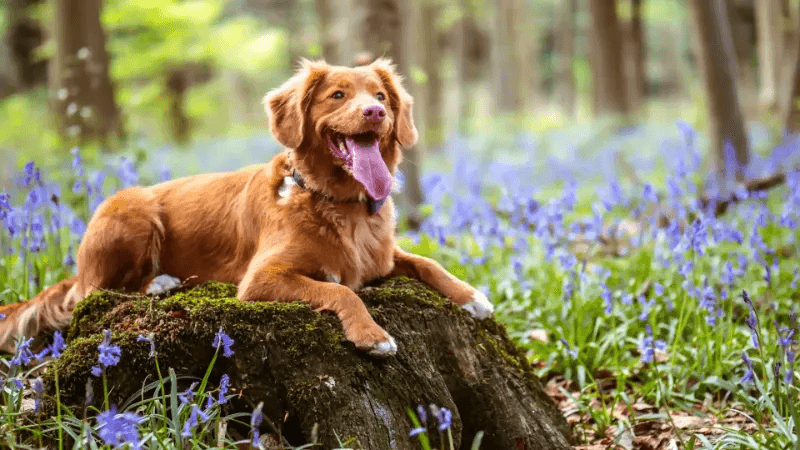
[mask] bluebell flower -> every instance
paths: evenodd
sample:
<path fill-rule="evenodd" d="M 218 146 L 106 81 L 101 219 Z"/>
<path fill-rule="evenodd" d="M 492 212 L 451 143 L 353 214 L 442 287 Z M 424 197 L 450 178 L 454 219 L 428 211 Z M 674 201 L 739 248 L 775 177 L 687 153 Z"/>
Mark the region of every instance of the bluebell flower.
<path fill-rule="evenodd" d="M 798 281 L 800 278 L 800 274 L 798 273 L 798 269 L 799 268 L 795 267 L 793 273 L 793 278 L 790 286 L 792 290 L 796 290 L 797 289 Z"/>
<path fill-rule="evenodd" d="M 654 285 L 654 292 L 656 295 L 656 296 L 660 297 L 664 295 L 664 288 L 662 284 L 658 282 L 657 281 Z"/>
<path fill-rule="evenodd" d="M 418 405 L 417 408 L 417 415 L 421 423 L 426 423 L 428 419 L 426 408 L 422 405 Z"/>
<path fill-rule="evenodd" d="M 14 355 L 9 362 L 11 367 L 21 367 L 27 365 L 34 357 L 30 349 L 30 346 L 34 339 L 35 338 L 30 338 L 23 341 L 18 345 Z"/>
<path fill-rule="evenodd" d="M 191 410 L 190 415 L 184 425 L 181 435 L 184 437 L 191 437 L 193 428 L 209 419 L 209 415 L 202 411 L 196 404 L 191 404 Z"/>
<path fill-rule="evenodd" d="M 92 366 L 92 367 L 90 371 L 92 375 L 96 377 L 100 377 L 102 374 L 102 369 L 101 367 L 96 365 L 97 366 Z"/>
<path fill-rule="evenodd" d="M 226 396 L 230 387 L 230 379 L 227 374 L 223 374 L 220 381 L 218 403 L 225 404 L 227 400 Z"/>
<path fill-rule="evenodd" d="M 605 306 L 604 310 L 605 314 L 610 314 L 613 310 L 612 294 L 608 286 L 603 282 L 602 287 L 601 299 L 602 298 Z"/>
<path fill-rule="evenodd" d="M 789 349 L 786 353 L 787 369 L 786 374 L 784 378 L 784 383 L 791 383 L 792 381 L 794 371 L 793 370 L 793 365 L 795 361 L 795 351 Z"/>
<path fill-rule="evenodd" d="M 98 346 L 99 353 L 98 358 L 99 364 L 104 368 L 114 366 L 119 362 L 121 354 L 121 350 L 119 346 L 115 345 L 111 345 L 111 331 L 107 329 L 104 332 L 104 339 Z"/>
<path fill-rule="evenodd" d="M 638 297 L 637 301 L 642 307 L 642 311 L 639 316 L 639 320 L 644 322 L 649 319 L 649 315 L 652 309 L 655 304 L 655 299 L 646 300 L 645 296 L 643 295 Z"/>
<path fill-rule="evenodd" d="M 61 332 L 59 331 L 55 331 L 53 337 L 53 341 L 49 347 L 48 347 L 53 358 L 59 358 L 66 347 L 66 344 Z"/>
<path fill-rule="evenodd" d="M 654 340 L 652 329 L 649 324 L 646 327 L 647 335 L 639 345 L 639 350 L 641 354 L 640 360 L 644 363 L 649 363 L 653 362 L 656 350 L 663 351 L 666 349 L 666 343 L 662 340 Z"/>
<path fill-rule="evenodd" d="M 70 223 L 70 229 L 73 234 L 77 237 L 82 237 L 86 230 L 86 225 L 81 219 L 77 217 L 73 217 Z"/>
<path fill-rule="evenodd" d="M 571 359 L 577 359 L 578 355 L 578 351 L 577 347 L 573 350 L 570 345 L 566 339 L 562 338 L 561 341 L 567 349 L 567 353 L 573 358 Z"/>
<path fill-rule="evenodd" d="M 252 432 L 252 445 L 257 448 L 259 448 L 259 443 L 260 433 L 258 428 L 263 420 L 263 415 L 262 411 L 263 403 L 261 401 L 251 415 L 250 425 Z"/>
<path fill-rule="evenodd" d="M 412 437 L 422 433 L 425 433 L 426 431 L 427 430 L 423 427 L 416 427 L 418 428 L 413 428 L 409 433 L 409 437 Z"/>
<path fill-rule="evenodd" d="M 629 293 L 625 293 L 624 295 L 623 293 L 621 300 L 621 304 L 628 306 L 629 306 L 633 304 L 633 295 Z"/>
<path fill-rule="evenodd" d="M 452 417 L 452 413 L 449 409 L 442 407 L 437 412 L 437 420 L 439 424 L 438 428 L 440 432 L 449 429 L 451 426 Z"/>
<path fill-rule="evenodd" d="M 743 290 L 743 298 L 745 302 L 750 308 L 750 312 L 747 318 L 745 318 L 745 322 L 751 332 L 751 337 L 754 348 L 759 349 L 760 340 L 757 317 L 755 311 L 754 306 L 747 293 L 746 290 Z"/>
<path fill-rule="evenodd" d="M 112 406 L 110 410 L 99 413 L 96 417 L 98 424 L 98 434 L 104 442 L 116 448 L 121 447 L 127 444 L 133 449 L 140 449 L 142 445 L 137 425 L 145 420 L 133 412 L 129 412 L 118 414 L 115 406 Z"/>
<path fill-rule="evenodd" d="M 178 395 L 179 399 L 182 404 L 189 404 L 193 399 L 195 395 L 194 389 L 198 386 L 199 382 L 193 382 L 184 392 Z"/>
<path fill-rule="evenodd" d="M 218 349 L 222 344 L 223 350 L 223 357 L 229 357 L 235 353 L 230 349 L 234 342 L 228 335 L 224 333 L 222 327 L 220 327 L 213 341 L 212 346 Z"/>
<path fill-rule="evenodd" d="M 150 344 L 150 348 L 149 357 L 154 357 L 158 354 L 157 353 L 155 349 L 155 343 L 152 334 L 149 336 L 145 336 L 140 334 L 137 338 L 137 342 L 146 342 Z"/>
<path fill-rule="evenodd" d="M 33 381 L 32 386 L 32 390 L 34 394 L 34 413 L 37 414 L 39 413 L 40 404 L 43 397 L 44 392 L 44 388 L 42 380 L 38 378 Z"/>

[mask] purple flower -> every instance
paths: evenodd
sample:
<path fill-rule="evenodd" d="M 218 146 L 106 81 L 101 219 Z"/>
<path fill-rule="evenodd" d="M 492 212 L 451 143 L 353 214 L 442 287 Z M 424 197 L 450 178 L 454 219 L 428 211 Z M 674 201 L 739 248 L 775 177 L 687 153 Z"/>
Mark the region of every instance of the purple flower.
<path fill-rule="evenodd" d="M 602 287 L 601 299 L 603 299 L 605 306 L 604 310 L 605 314 L 611 314 L 613 309 L 612 296 L 611 292 L 608 286 L 603 282 Z"/>
<path fill-rule="evenodd" d="M 448 429 L 451 427 L 452 413 L 449 409 L 442 407 L 437 412 L 437 420 L 439 424 L 438 428 L 440 432 Z"/>
<path fill-rule="evenodd" d="M 59 358 L 66 347 L 65 341 L 60 331 L 55 331 L 52 344 L 49 347 L 50 352 L 52 357 L 55 358 Z"/>
<path fill-rule="evenodd" d="M 121 350 L 119 346 L 115 345 L 111 345 L 111 331 L 107 329 L 104 332 L 104 338 L 101 344 L 98 345 L 99 354 L 98 361 L 103 368 L 114 366 L 119 362 L 121 354 Z"/>
<path fill-rule="evenodd" d="M 100 366 L 93 366 L 90 371 L 92 375 L 96 377 L 100 377 L 102 374 L 102 370 Z"/>
<path fill-rule="evenodd" d="M 423 427 L 419 427 L 412 429 L 409 433 L 409 437 L 412 437 L 422 433 L 426 432 L 426 429 Z"/>
<path fill-rule="evenodd" d="M 654 293 L 659 297 L 663 296 L 665 291 L 663 285 L 658 282 L 657 281 L 654 285 Z"/>
<path fill-rule="evenodd" d="M 137 425 L 145 420 L 134 413 L 129 412 L 118 414 L 115 406 L 112 406 L 110 410 L 102 412 L 97 415 L 96 419 L 98 423 L 98 434 L 104 442 L 116 448 L 129 444 L 134 449 L 140 449 L 141 447 L 139 432 Z"/>
<path fill-rule="evenodd" d="M 649 315 L 652 309 L 655 304 L 655 299 L 646 300 L 646 299 L 643 295 L 638 297 L 637 301 L 642 307 L 642 311 L 638 317 L 640 321 L 646 321 L 649 319 Z"/>
<path fill-rule="evenodd" d="M 426 423 L 428 419 L 427 415 L 427 411 L 423 405 L 418 405 L 417 410 L 418 417 L 421 423 Z"/>
<path fill-rule="evenodd" d="M 202 411 L 196 404 L 192 404 L 191 409 L 190 415 L 184 425 L 181 435 L 184 437 L 190 437 L 192 434 L 192 429 L 198 425 L 199 423 L 203 423 L 209 419 L 209 415 Z"/>
<path fill-rule="evenodd" d="M 786 351 L 787 371 L 784 380 L 785 383 L 791 383 L 793 376 L 793 365 L 795 361 L 795 352 L 791 350 Z"/>
<path fill-rule="evenodd" d="M 34 338 L 30 338 L 25 340 L 18 345 L 14 356 L 9 362 L 11 367 L 24 366 L 28 364 L 34 357 L 30 349 L 30 344 L 33 342 Z"/>
<path fill-rule="evenodd" d="M 621 303 L 624 305 L 628 306 L 633 304 L 633 295 L 629 293 L 624 293 L 621 299 Z"/>
<path fill-rule="evenodd" d="M 577 359 L 578 355 L 578 350 L 577 348 L 573 350 L 570 345 L 566 339 L 562 338 L 561 341 L 564 345 L 566 348 L 568 353 L 572 358 L 573 359 Z"/>
<path fill-rule="evenodd" d="M 218 402 L 221 404 L 226 404 L 227 400 L 226 396 L 230 386 L 230 379 L 227 374 L 223 374 L 220 381 L 219 393 Z"/>
<path fill-rule="evenodd" d="M 641 354 L 640 360 L 644 363 L 648 363 L 653 362 L 656 350 L 663 351 L 666 349 L 666 343 L 662 340 L 654 340 L 652 329 L 649 324 L 646 327 L 647 335 L 639 345 L 639 350 Z"/>
<path fill-rule="evenodd" d="M 220 327 L 213 341 L 212 346 L 218 349 L 222 344 L 223 350 L 223 357 L 231 357 L 234 353 L 230 347 L 234 344 L 234 340 L 224 333 L 222 327 Z"/>
<path fill-rule="evenodd" d="M 754 381 L 754 375 L 752 363 L 746 352 L 742 352 L 742 358 L 745 363 L 746 367 L 747 368 L 743 377 L 740 381 L 741 384 L 746 384 Z"/>
<path fill-rule="evenodd" d="M 157 353 L 155 349 L 155 343 L 153 338 L 151 337 L 147 337 L 143 335 L 140 334 L 137 338 L 137 342 L 146 342 L 150 344 L 150 348 L 149 357 L 153 357 L 157 355 Z"/>
<path fill-rule="evenodd" d="M 199 382 L 193 382 L 184 392 L 178 395 L 179 398 L 182 404 L 189 404 L 193 399 L 195 395 L 194 389 L 198 386 Z"/>
<path fill-rule="evenodd" d="M 259 439 L 260 435 L 258 427 L 259 427 L 263 419 L 262 409 L 263 405 L 261 401 L 251 415 L 250 425 L 252 432 L 252 443 L 254 447 L 259 448 Z"/>
<path fill-rule="evenodd" d="M 44 390 L 43 381 L 39 378 L 33 380 L 32 389 L 35 395 L 34 398 L 34 410 L 35 414 L 38 414 L 41 400 L 43 396 Z"/>

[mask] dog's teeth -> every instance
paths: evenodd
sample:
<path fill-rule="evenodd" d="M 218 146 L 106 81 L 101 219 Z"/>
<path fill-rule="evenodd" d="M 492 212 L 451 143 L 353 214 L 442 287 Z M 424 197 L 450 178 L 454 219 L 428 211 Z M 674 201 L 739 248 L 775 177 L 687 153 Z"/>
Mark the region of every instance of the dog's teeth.
<path fill-rule="evenodd" d="M 343 153 L 347 153 L 347 150 L 343 139 L 340 138 L 339 141 L 339 148 Z"/>

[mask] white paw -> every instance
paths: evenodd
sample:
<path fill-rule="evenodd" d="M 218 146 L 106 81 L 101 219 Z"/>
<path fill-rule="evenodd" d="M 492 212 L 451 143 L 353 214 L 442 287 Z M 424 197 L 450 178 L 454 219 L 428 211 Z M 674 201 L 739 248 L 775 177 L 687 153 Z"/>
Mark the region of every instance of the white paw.
<path fill-rule="evenodd" d="M 160 295 L 181 286 L 181 282 L 179 279 L 166 274 L 162 274 L 155 277 L 147 287 L 146 294 L 151 295 Z"/>
<path fill-rule="evenodd" d="M 388 340 L 379 343 L 375 345 L 375 347 L 369 350 L 369 354 L 374 357 L 380 358 L 394 355 L 397 351 L 397 345 L 393 337 L 388 336 Z"/>
<path fill-rule="evenodd" d="M 473 301 L 467 303 L 461 306 L 465 309 L 475 318 L 480 319 L 484 319 L 490 317 L 494 311 L 494 307 L 488 300 L 484 294 L 477 290 L 475 290 L 473 297 Z"/>

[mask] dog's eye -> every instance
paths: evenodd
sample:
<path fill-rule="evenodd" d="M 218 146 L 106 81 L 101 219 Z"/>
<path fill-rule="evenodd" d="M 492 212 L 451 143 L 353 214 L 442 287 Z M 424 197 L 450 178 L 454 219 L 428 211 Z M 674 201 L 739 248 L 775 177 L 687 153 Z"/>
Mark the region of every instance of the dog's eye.
<path fill-rule="evenodd" d="M 386 100 L 385 99 L 385 97 L 383 93 L 378 93 L 376 96 L 377 100 L 382 101 Z"/>
<path fill-rule="evenodd" d="M 344 93 L 341 91 L 337 91 L 333 93 L 331 97 L 335 99 L 340 99 L 344 97 Z"/>

